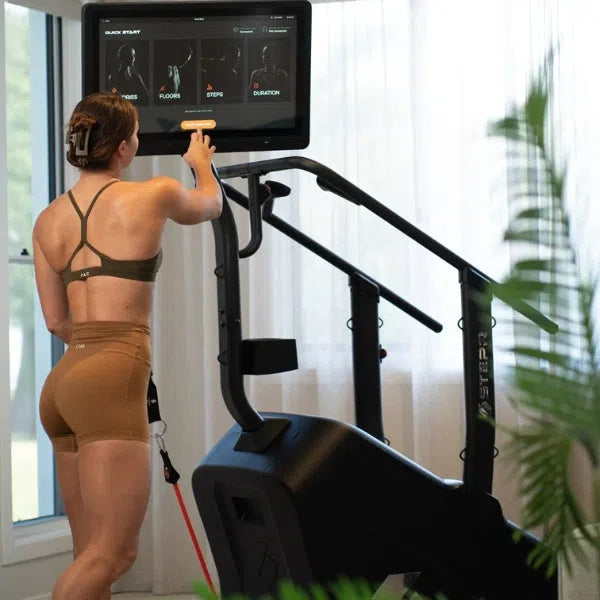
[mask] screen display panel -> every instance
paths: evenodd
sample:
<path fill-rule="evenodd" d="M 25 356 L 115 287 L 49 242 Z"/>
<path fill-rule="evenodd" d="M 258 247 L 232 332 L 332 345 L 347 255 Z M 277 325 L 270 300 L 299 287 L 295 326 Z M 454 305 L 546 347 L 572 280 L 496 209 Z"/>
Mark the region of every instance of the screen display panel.
<path fill-rule="evenodd" d="M 187 149 L 190 131 L 202 126 L 211 136 L 219 152 L 305 148 L 309 143 L 310 101 L 310 38 L 311 6 L 306 0 L 277 1 L 89 4 L 83 7 L 83 95 L 98 91 L 110 91 L 121 94 L 136 106 L 139 117 L 139 155 L 182 154 Z"/>

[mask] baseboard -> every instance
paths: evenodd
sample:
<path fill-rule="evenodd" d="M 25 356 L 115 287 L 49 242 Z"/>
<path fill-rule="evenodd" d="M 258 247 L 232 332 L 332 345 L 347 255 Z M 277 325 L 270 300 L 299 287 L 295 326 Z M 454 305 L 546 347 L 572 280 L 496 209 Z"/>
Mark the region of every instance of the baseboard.
<path fill-rule="evenodd" d="M 46 593 L 48 594 L 39 595 L 34 597 L 30 597 L 24 600 L 51 600 L 51 593 Z"/>

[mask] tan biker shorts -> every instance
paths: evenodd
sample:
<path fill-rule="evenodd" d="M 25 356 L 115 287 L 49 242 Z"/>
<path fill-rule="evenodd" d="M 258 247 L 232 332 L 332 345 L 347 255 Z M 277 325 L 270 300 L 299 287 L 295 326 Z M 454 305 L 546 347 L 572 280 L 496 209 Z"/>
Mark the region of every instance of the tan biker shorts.
<path fill-rule="evenodd" d="M 72 338 L 67 350 L 48 376 L 42 389 L 39 409 L 41 422 L 56 451 L 76 452 L 81 445 L 100 440 L 136 440 L 150 443 L 150 433 L 147 410 L 147 394 L 151 368 L 151 352 L 150 331 L 147 326 L 134 323 L 111 321 L 92 321 L 74 325 Z"/>

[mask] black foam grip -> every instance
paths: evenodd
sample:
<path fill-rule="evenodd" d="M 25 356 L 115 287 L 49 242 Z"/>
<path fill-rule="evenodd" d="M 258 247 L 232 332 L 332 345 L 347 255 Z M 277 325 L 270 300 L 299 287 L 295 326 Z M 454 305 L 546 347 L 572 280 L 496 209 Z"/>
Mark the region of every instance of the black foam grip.
<path fill-rule="evenodd" d="M 157 388 L 152 378 L 152 373 L 151 373 L 148 384 L 147 401 L 148 422 L 151 423 L 157 422 L 162 420 L 161 418 L 158 401 L 158 393 Z"/>

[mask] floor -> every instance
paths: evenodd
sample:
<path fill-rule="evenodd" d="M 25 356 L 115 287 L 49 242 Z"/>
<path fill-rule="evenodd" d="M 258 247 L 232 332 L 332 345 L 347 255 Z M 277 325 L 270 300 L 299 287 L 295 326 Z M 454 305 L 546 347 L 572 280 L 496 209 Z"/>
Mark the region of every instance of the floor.
<path fill-rule="evenodd" d="M 198 596 L 194 595 L 162 595 L 160 596 L 149 593 L 113 593 L 110 600 L 198 600 Z"/>
<path fill-rule="evenodd" d="M 393 597 L 400 599 L 403 598 L 407 590 L 405 586 L 404 575 L 390 575 L 384 582 L 374 595 L 374 600 L 378 600 L 378 594 L 385 594 L 386 598 Z M 120 593 L 112 594 L 111 600 L 199 600 L 197 596 L 193 595 L 153 595 L 150 593 Z M 421 596 L 413 594 L 410 600 L 418 600 Z"/>

